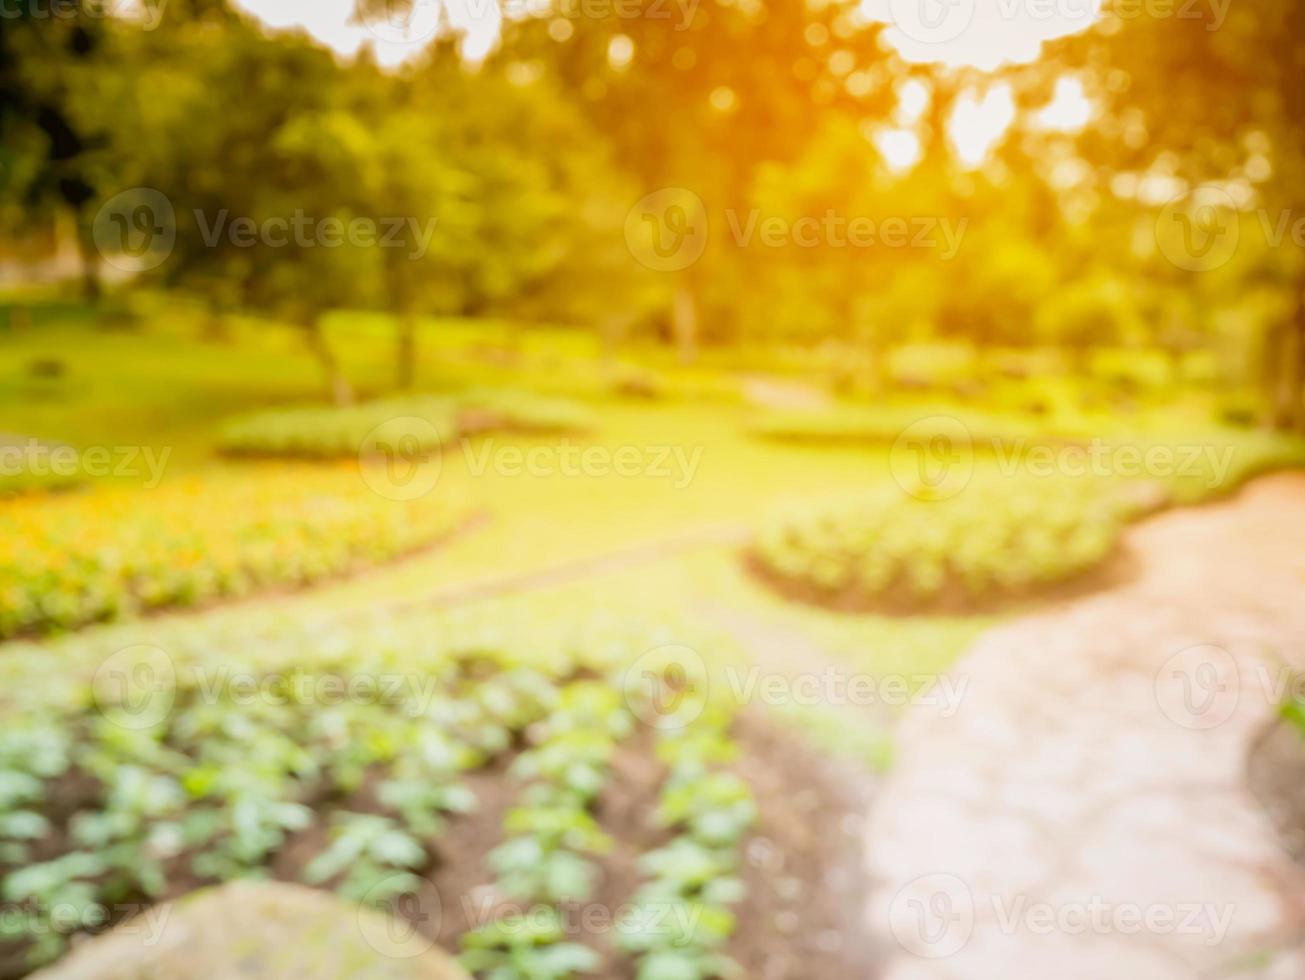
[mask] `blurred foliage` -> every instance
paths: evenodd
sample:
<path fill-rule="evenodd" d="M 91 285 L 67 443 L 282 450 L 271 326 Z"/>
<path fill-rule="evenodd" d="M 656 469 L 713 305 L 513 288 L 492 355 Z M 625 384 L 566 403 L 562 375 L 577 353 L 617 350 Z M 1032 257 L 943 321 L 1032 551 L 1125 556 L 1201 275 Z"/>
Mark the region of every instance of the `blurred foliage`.
<path fill-rule="evenodd" d="M 8 20 L 0 44 L 1 207 L 8 232 L 19 237 L 50 228 L 57 211 L 72 214 L 85 255 L 96 210 L 127 187 L 156 188 L 174 208 L 176 243 L 166 262 L 141 277 L 206 298 L 216 322 L 249 310 L 302 325 L 339 401 L 350 399 L 351 387 L 318 324 L 328 310 L 370 308 L 395 314 L 395 385 L 414 383 L 418 317 L 443 314 L 587 326 L 610 348 L 640 334 L 674 341 L 686 360 L 704 344 L 841 345 L 840 383 L 871 392 L 884 380 L 888 345 L 959 338 L 983 346 L 1059 346 L 1077 359 L 1099 346 L 1214 355 L 1205 383 L 1260 394 L 1253 415 L 1283 426 L 1302 425 L 1301 250 L 1267 243 L 1255 208 L 1300 210 L 1299 10 L 1258 2 L 1238 7 L 1218 26 L 1197 17 L 1105 17 L 1092 31 L 1051 44 L 1043 60 L 986 74 L 903 63 L 857 4 L 724 3 L 539 9 L 505 18 L 496 48 L 474 65 L 461 59 L 458 32 L 448 22 L 420 55 L 396 70 L 382 69 L 366 48 L 352 60 L 335 56 L 299 33 L 269 32 L 222 0 L 175 0 L 152 31 L 123 16 Z M 711 230 L 701 259 L 662 273 L 642 267 L 626 247 L 625 222 L 640 198 L 670 186 L 700 198 Z M 1202 182 L 1227 190 L 1244 230 L 1236 253 L 1221 267 L 1190 272 L 1165 258 L 1176 226 L 1160 220 L 1169 201 Z M 289 220 L 301 212 L 315 223 L 404 218 L 407 248 L 234 245 L 229 223 Z M 907 220 L 911 247 L 742 243 L 739 232 L 755 216 L 791 221 L 828 215 Z M 979 165 L 952 152 L 951 116 L 1001 86 L 1011 86 L 1018 111 L 1013 125 Z M 1039 123 L 1040 112 L 1065 78 L 1078 82 L 1097 113 L 1085 128 L 1064 130 Z M 884 155 L 886 134 L 918 145 L 914 165 Z M 369 18 L 395 13 L 388 0 L 362 9 Z"/>

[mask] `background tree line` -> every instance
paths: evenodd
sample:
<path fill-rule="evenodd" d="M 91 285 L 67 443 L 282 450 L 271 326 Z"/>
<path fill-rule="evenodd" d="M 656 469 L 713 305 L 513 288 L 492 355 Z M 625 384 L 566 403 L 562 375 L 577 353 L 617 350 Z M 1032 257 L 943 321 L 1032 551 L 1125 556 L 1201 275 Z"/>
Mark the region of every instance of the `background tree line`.
<path fill-rule="evenodd" d="M 1263 215 L 1300 218 L 1302 3 L 1241 3 L 1216 30 L 1200 18 L 1105 18 L 1089 32 L 1052 44 L 1039 62 L 990 74 L 904 64 L 857 3 L 711 0 L 686 8 L 609 6 L 606 16 L 509 15 L 494 53 L 476 65 L 464 62 L 451 26 L 403 69 L 383 71 L 367 53 L 346 61 L 300 34 L 270 33 L 222 0 L 173 0 L 154 31 L 123 17 L 15 18 L 0 23 L 0 197 L 7 234 L 16 239 L 64 214 L 85 259 L 84 290 L 93 298 L 102 288 L 93 224 L 104 203 L 126 188 L 153 187 L 175 207 L 175 244 L 167 260 L 139 280 L 205 298 L 216 317 L 245 310 L 299 324 L 342 401 L 350 395 L 321 335 L 321 314 L 335 308 L 378 309 L 395 315 L 395 385 L 410 385 L 421 315 L 453 315 L 567 323 L 611 337 L 652 334 L 677 345 L 687 360 L 704 344 L 837 344 L 854 370 L 874 376 L 889 345 L 954 339 L 1001 346 L 1053 345 L 1080 354 L 1101 346 L 1218 353 L 1225 383 L 1258 386 L 1280 427 L 1305 427 L 1305 256 L 1291 243 L 1265 240 Z M 954 256 L 933 248 L 739 243 L 726 224 L 754 214 L 792 219 L 828 214 L 949 220 L 966 231 Z M 319 221 L 399 216 L 435 222 L 428 249 L 243 247 L 210 232 L 216 214 L 262 222 L 301 211 Z M 681 269 L 647 269 L 626 245 L 626 221 L 636 201 L 663 187 L 686 188 L 704 203 L 710 233 L 702 257 Z M 998 86 L 1010 87 L 1016 121 L 978 166 L 957 158 L 951 120 Z M 1211 229 L 1212 208 L 1243 231 L 1234 253 L 1208 267 L 1186 268 L 1165 235 Z M 1081 85 L 1097 114 L 1081 131 L 1040 127 L 1038 117 L 1067 73 Z M 886 150 L 890 139 L 915 145 L 906 162 Z"/>

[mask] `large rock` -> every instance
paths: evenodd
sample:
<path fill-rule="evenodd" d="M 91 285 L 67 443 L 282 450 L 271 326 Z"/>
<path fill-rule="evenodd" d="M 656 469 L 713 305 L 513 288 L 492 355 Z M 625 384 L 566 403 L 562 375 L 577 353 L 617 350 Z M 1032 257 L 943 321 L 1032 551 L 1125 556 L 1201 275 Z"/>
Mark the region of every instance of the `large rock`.
<path fill-rule="evenodd" d="M 207 890 L 155 908 L 82 945 L 53 966 L 33 976 L 35 980 L 309 980 L 470 980 L 465 972 L 421 934 L 382 913 L 347 904 L 328 894 L 286 883 L 238 882 Z"/>

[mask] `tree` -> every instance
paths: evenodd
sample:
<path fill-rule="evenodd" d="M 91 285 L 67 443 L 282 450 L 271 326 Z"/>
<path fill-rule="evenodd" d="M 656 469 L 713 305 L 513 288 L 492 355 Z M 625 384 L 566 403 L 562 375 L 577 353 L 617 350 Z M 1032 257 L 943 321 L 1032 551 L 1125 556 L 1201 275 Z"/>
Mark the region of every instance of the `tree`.
<path fill-rule="evenodd" d="M 555 17 L 508 21 L 498 59 L 522 71 L 542 69 L 612 144 L 616 165 L 635 176 L 640 188 L 634 200 L 664 188 L 686 188 L 704 202 L 712 232 L 703 258 L 674 273 L 666 299 L 673 333 L 684 359 L 692 358 L 702 323 L 729 323 L 733 297 L 702 310 L 702 296 L 741 256 L 726 244 L 725 214 L 745 212 L 756 174 L 766 165 L 796 160 L 810 141 L 836 114 L 886 114 L 892 100 L 887 53 L 875 43 L 880 27 L 861 17 L 855 4 L 749 3 L 712 2 L 676 6 L 650 1 L 637 4 L 612 4 L 603 16 L 569 16 L 580 11 L 563 5 Z M 678 215 L 683 206 L 670 201 L 665 216 Z M 730 280 L 748 279 L 738 268 Z"/>
<path fill-rule="evenodd" d="M 6 13 L 0 37 L 0 187 L 0 198 L 18 205 L 28 224 L 61 208 L 72 216 L 83 272 L 83 289 L 89 300 L 99 297 L 98 259 L 92 237 L 93 204 L 102 183 L 123 155 L 110 149 L 118 143 L 112 102 L 97 93 L 96 81 L 103 77 L 115 25 L 90 10 L 86 0 L 76 0 L 57 18 L 33 5 L 21 4 Z"/>
<path fill-rule="evenodd" d="M 1261 236 L 1283 216 L 1298 219 L 1305 214 L 1305 85 L 1305 4 L 1297 0 L 1248 0 L 1216 14 L 1215 8 L 1184 7 L 1172 16 L 1125 17 L 1111 12 L 1088 34 L 1063 41 L 1053 49 L 1048 71 L 1070 69 L 1080 73 L 1103 110 L 1099 123 L 1083 133 L 1079 143 L 1083 156 L 1097 165 L 1103 188 L 1131 188 L 1136 201 L 1170 202 L 1159 212 L 1158 243 L 1182 266 L 1189 284 L 1216 273 L 1232 257 L 1228 250 L 1208 251 L 1220 237 L 1229 242 L 1245 232 Z M 1276 426 L 1305 431 L 1305 258 L 1298 247 L 1264 249 L 1243 282 L 1252 290 L 1268 286 L 1282 292 L 1287 315 L 1272 329 L 1270 367 L 1265 376 Z M 1247 212 L 1256 211 L 1263 220 L 1259 230 Z M 1168 189 L 1156 199 L 1155 188 Z"/>

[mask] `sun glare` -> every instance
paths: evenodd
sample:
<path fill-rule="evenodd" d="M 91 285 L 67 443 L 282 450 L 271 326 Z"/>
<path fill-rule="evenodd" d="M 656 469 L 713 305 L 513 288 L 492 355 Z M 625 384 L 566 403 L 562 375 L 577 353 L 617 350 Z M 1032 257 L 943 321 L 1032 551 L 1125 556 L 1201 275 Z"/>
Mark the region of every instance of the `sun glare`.
<path fill-rule="evenodd" d="M 1091 101 L 1086 96 L 1082 82 L 1075 77 L 1063 77 L 1057 80 L 1052 101 L 1036 114 L 1035 121 L 1041 129 L 1056 132 L 1074 132 L 1083 128 L 1091 118 L 1093 109 Z"/>
<path fill-rule="evenodd" d="M 319 42 L 345 56 L 352 56 L 365 46 L 371 45 L 379 64 L 394 67 L 416 56 L 442 27 L 442 13 L 450 25 L 462 35 L 462 52 L 469 60 L 480 61 L 492 50 L 499 37 L 502 18 L 497 0 L 414 0 L 410 8 L 401 14 L 384 4 L 379 12 L 362 18 L 355 15 L 355 0 L 234 0 L 236 5 L 248 11 L 273 30 L 302 28 Z"/>
<path fill-rule="evenodd" d="M 959 98 L 948 123 L 948 135 L 959 159 L 964 166 L 974 170 L 982 165 L 992 148 L 998 144 L 1015 119 L 1016 111 L 1014 100 L 1008 83 L 999 83 L 980 95 L 975 92 L 967 92 Z"/>
<path fill-rule="evenodd" d="M 863 0 L 861 14 L 888 24 L 886 38 L 906 60 L 991 70 L 1006 63 L 1036 60 L 1044 41 L 1085 29 L 1100 15 L 1100 0 L 1062 0 L 1053 10 L 1011 0 Z M 416 0 L 400 14 L 383 5 L 380 12 L 364 18 L 355 14 L 355 0 L 234 0 L 273 30 L 303 29 L 321 43 L 348 57 L 369 45 L 382 65 L 395 67 L 416 55 L 447 24 L 461 34 L 462 53 L 471 61 L 482 60 L 497 44 L 503 20 L 497 0 Z M 1010 87 L 1000 84 L 964 95 L 948 120 L 948 136 L 964 167 L 979 168 L 1016 118 Z M 915 129 L 933 97 L 929 83 L 914 77 L 898 82 L 896 107 L 889 127 L 874 127 L 869 136 L 891 171 L 907 172 L 920 160 L 921 144 Z M 1035 125 L 1047 131 L 1070 132 L 1082 128 L 1091 117 L 1092 107 L 1079 80 L 1068 76 L 1057 81 L 1053 100 L 1034 116 Z M 609 48 L 609 62 L 618 70 L 626 66 L 635 53 L 627 36 L 617 35 Z M 724 90 L 713 95 L 713 106 L 727 112 L 729 93 Z"/>
<path fill-rule="evenodd" d="M 1060 0 L 1050 3 L 1027 0 L 862 0 L 861 13 L 868 18 L 888 24 L 886 38 L 906 61 L 993 70 L 1007 63 L 1026 63 L 1038 59 L 1043 42 L 1086 30 L 1101 16 L 1102 0 Z"/>

